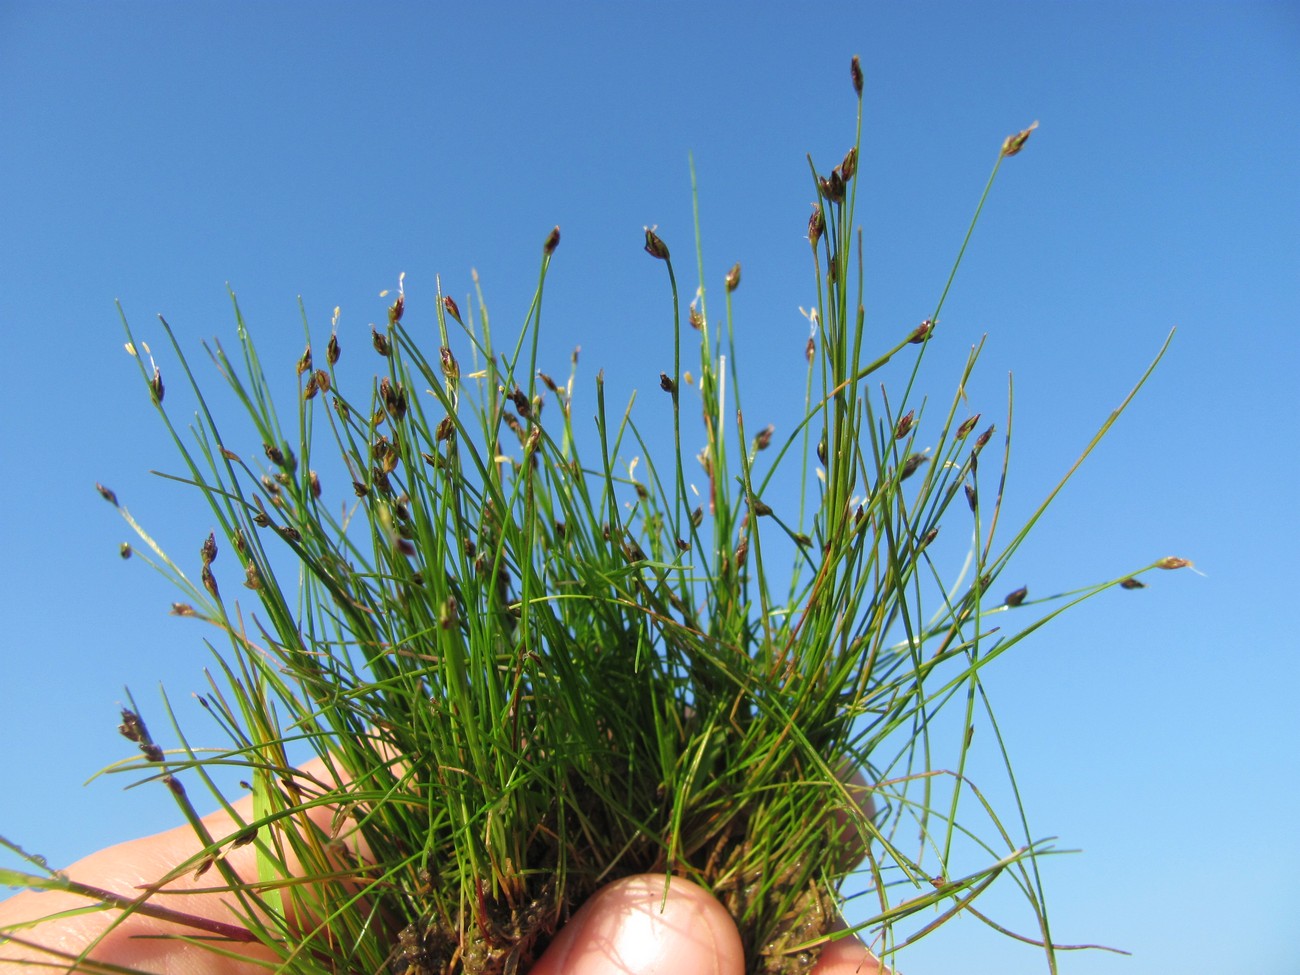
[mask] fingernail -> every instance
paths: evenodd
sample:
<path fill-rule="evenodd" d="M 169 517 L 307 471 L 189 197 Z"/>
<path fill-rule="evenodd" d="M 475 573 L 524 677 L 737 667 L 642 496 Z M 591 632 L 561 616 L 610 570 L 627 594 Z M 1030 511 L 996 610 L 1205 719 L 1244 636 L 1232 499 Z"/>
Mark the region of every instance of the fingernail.
<path fill-rule="evenodd" d="M 743 975 L 743 951 L 736 927 L 720 903 L 696 884 L 674 877 L 665 896 L 664 875 L 640 875 L 619 880 L 598 892 L 565 926 L 533 971 L 546 975 Z"/>

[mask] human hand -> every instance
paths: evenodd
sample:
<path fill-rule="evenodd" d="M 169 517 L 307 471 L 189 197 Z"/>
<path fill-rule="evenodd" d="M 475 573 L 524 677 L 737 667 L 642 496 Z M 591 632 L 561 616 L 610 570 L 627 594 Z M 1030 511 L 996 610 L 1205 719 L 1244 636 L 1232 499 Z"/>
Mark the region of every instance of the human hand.
<path fill-rule="evenodd" d="M 601 888 L 568 921 L 530 971 L 536 975 L 744 975 L 744 959 L 739 933 L 725 908 L 702 887 L 673 877 L 665 900 L 663 874 L 626 877 Z M 116 910 L 98 910 L 54 919 L 18 931 L 7 944 L 0 933 L 0 975 L 47 975 L 51 971 L 107 971 L 90 962 L 164 975 L 264 975 L 275 954 L 256 942 L 232 945 L 233 954 L 220 953 L 176 936 L 196 934 L 193 928 L 169 919 L 135 912 L 119 922 Z M 131 899 L 195 857 L 200 844 L 189 825 L 94 852 L 65 872 L 72 881 Z M 219 892 L 193 892 L 208 884 L 187 870 L 148 899 L 151 905 L 220 923 L 239 925 L 239 917 Z M 65 891 L 23 892 L 0 904 L 0 929 L 87 907 L 86 898 Z M 814 975 L 875 975 L 884 971 L 857 939 L 845 937 L 823 947 Z M 232 835 L 241 823 L 223 810 L 204 819 L 210 836 Z M 226 862 L 242 876 L 255 876 L 252 846 L 231 850 Z M 251 818 L 251 796 L 234 805 L 244 823 Z M 89 947 L 86 965 L 74 969 L 74 962 Z"/>

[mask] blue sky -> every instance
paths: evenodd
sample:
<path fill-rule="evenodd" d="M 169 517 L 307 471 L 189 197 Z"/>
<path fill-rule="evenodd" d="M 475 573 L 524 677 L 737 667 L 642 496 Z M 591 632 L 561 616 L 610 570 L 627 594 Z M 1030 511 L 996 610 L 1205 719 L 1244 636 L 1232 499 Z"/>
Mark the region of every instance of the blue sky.
<path fill-rule="evenodd" d="M 641 253 L 641 227 L 653 224 L 682 258 L 693 250 L 688 152 L 698 167 L 706 278 L 715 295 L 734 260 L 745 269 L 736 299 L 742 371 L 776 411 L 799 368 L 812 289 L 804 232 L 812 196 L 804 153 L 829 168 L 853 140 L 848 58 L 860 53 L 868 81 L 858 213 L 866 242 L 868 323 L 884 343 L 932 309 L 1004 135 L 1041 121 L 1024 154 L 1006 163 L 946 306 L 935 372 L 989 335 L 973 396 L 996 413 L 1015 374 L 1016 414 L 1010 510 L 1023 512 L 1049 490 L 1177 325 L 1173 347 L 1153 380 L 1027 544 L 1008 574 L 1042 595 L 1113 577 L 1171 553 L 1193 558 L 1204 574 L 1160 574 L 1144 592 L 1108 592 L 1002 659 L 987 677 L 1035 831 L 1081 853 L 1047 865 L 1054 932 L 1064 941 L 1104 942 L 1135 953 L 1071 955 L 1066 972 L 1177 973 L 1221 961 L 1258 974 L 1294 970 L 1294 911 L 1284 892 L 1300 866 L 1296 832 L 1299 662 L 1290 621 L 1297 583 L 1297 300 L 1300 296 L 1300 10 L 1295 3 L 1058 3 L 773 5 L 22 3 L 0 3 L 0 440 L 4 456 L 0 732 L 10 751 L 0 795 L 0 831 L 61 864 L 112 840 L 175 824 L 178 815 L 160 793 L 87 777 L 128 750 L 114 732 L 125 685 L 147 706 L 165 685 L 188 731 L 201 738 L 204 720 L 191 699 L 209 659 L 196 629 L 168 616 L 169 586 L 116 554 L 126 529 L 93 489 L 102 480 L 176 552 L 187 554 L 209 531 L 198 500 L 147 473 L 176 466 L 123 351 L 113 300 L 160 346 L 153 315 L 164 312 L 188 348 L 234 331 L 226 287 L 233 287 L 267 359 L 293 363 L 302 349 L 298 296 L 321 334 L 340 305 L 340 339 L 360 347 L 403 271 L 410 318 L 431 317 L 435 274 L 452 295 L 467 295 L 476 268 L 496 322 L 522 323 L 544 235 L 558 223 L 564 236 L 548 282 L 544 356 L 561 365 L 579 344 L 586 376 L 603 367 L 610 390 L 656 392 L 667 327 L 661 271 Z M 908 973 L 1033 970 L 1035 953 L 963 921 L 903 956 Z"/>

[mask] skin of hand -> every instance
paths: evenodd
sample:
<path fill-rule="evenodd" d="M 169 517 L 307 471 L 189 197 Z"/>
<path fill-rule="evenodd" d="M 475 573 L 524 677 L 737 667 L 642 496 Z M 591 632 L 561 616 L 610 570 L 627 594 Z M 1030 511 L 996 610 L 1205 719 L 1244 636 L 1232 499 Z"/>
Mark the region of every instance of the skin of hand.
<path fill-rule="evenodd" d="M 674 877 L 664 898 L 665 876 L 652 874 L 623 878 L 602 888 L 573 915 L 531 969 L 532 975 L 744 975 L 744 961 L 739 933 L 725 908 L 702 887 Z M 56 919 L 14 932 L 16 938 L 6 943 L 0 934 L 0 975 L 40 975 L 69 970 L 73 960 L 98 937 L 89 959 L 162 975 L 265 975 L 275 955 L 260 944 L 236 945 L 239 957 L 230 957 L 178 939 L 150 936 L 197 933 L 176 923 L 135 913 L 110 930 L 118 912 L 102 910 Z M 66 870 L 74 881 L 132 897 L 192 857 L 200 846 L 189 825 L 100 850 Z M 239 925 L 239 918 L 219 892 L 188 892 L 213 885 L 188 870 L 150 898 L 150 903 L 188 914 Z M 85 897 L 60 891 L 21 893 L 0 904 L 0 928 L 87 906 Z M 856 938 L 846 937 L 824 946 L 813 975 L 883 975 L 885 971 Z M 252 845 L 232 850 L 226 860 L 242 877 L 256 875 Z M 230 835 L 239 829 L 238 822 L 223 810 L 204 819 L 212 836 Z M 234 805 L 245 823 L 251 816 L 251 796 Z M 314 814 L 327 818 L 328 811 L 318 807 Z"/>

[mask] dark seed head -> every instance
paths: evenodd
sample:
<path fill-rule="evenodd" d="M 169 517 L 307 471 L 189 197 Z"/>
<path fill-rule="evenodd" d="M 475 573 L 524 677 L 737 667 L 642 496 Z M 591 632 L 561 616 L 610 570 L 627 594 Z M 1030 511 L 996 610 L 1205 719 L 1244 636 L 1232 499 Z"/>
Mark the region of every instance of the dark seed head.
<path fill-rule="evenodd" d="M 928 319 L 924 321 L 913 330 L 908 340 L 912 344 L 919 344 L 927 340 L 933 332 L 934 322 Z"/>
<path fill-rule="evenodd" d="M 215 533 L 211 531 L 209 535 L 203 542 L 201 548 L 201 557 L 202 563 L 205 567 L 211 564 L 215 560 L 218 550 L 215 539 Z"/>
<path fill-rule="evenodd" d="M 901 467 L 899 477 L 900 481 L 905 480 L 914 474 L 919 467 L 924 463 L 928 461 L 928 457 L 922 453 L 917 453 L 909 456 L 905 459 Z"/>
<path fill-rule="evenodd" d="M 376 352 L 385 357 L 389 356 L 390 352 L 390 346 L 387 337 L 381 333 L 372 325 L 372 344 Z"/>
<path fill-rule="evenodd" d="M 400 321 L 404 312 L 404 294 L 399 293 L 395 301 L 388 309 L 388 321 L 390 326 L 394 325 Z"/>
<path fill-rule="evenodd" d="M 1012 608 L 1020 606 L 1026 598 L 1028 593 L 1027 587 L 1020 587 L 1007 595 L 1004 601 L 1005 605 Z"/>
<path fill-rule="evenodd" d="M 812 213 L 808 222 L 807 235 L 811 245 L 815 251 L 821 237 L 825 231 L 825 219 L 823 210 L 819 204 L 814 204 Z"/>
<path fill-rule="evenodd" d="M 560 241 L 560 228 L 556 225 L 548 235 L 544 244 L 544 254 L 548 257 L 554 253 Z"/>
<path fill-rule="evenodd" d="M 311 493 L 313 497 L 319 499 L 322 492 L 320 481 L 317 473 L 314 469 L 309 472 L 309 484 Z"/>
<path fill-rule="evenodd" d="M 163 401 L 165 390 L 158 367 L 155 364 L 152 378 L 149 383 L 150 387 L 151 399 L 155 406 L 160 405 Z"/>
<path fill-rule="evenodd" d="M 213 598 L 219 600 L 220 598 L 218 587 L 214 576 L 209 565 L 204 564 L 201 574 L 201 579 L 205 588 Z"/>
<path fill-rule="evenodd" d="M 910 411 L 897 422 L 894 433 L 895 440 L 900 440 L 907 436 L 913 427 L 915 410 Z"/>
<path fill-rule="evenodd" d="M 445 416 L 438 424 L 436 430 L 436 438 L 438 442 L 450 440 L 455 436 L 455 424 L 453 420 L 450 416 Z"/>
<path fill-rule="evenodd" d="M 847 183 L 855 175 L 858 158 L 858 151 L 856 146 L 849 148 L 839 168 L 842 174 L 843 180 Z"/>
<path fill-rule="evenodd" d="M 516 386 L 509 396 L 521 418 L 527 419 L 531 417 L 532 413 L 532 409 L 531 404 L 527 395 L 520 387 Z"/>
<path fill-rule="evenodd" d="M 863 74 L 860 62 L 859 56 L 853 55 L 851 62 L 851 77 L 856 96 L 861 97 L 863 92 Z"/>
<path fill-rule="evenodd" d="M 312 351 L 309 343 L 304 352 L 298 361 L 296 368 L 296 374 L 300 376 L 305 373 L 312 370 Z"/>
<path fill-rule="evenodd" d="M 124 708 L 120 711 L 122 720 L 118 729 L 120 734 L 128 740 L 137 743 L 147 740 L 148 734 L 143 722 L 137 713 L 129 709 Z"/>
<path fill-rule="evenodd" d="M 1119 582 L 1120 587 L 1127 590 L 1134 590 L 1144 588 L 1146 588 L 1146 584 L 1134 578 L 1130 577 L 1124 579 Z"/>
<path fill-rule="evenodd" d="M 245 578 L 244 586 L 249 589 L 255 591 L 260 590 L 262 584 L 259 572 L 255 563 L 250 560 L 245 567 Z"/>
<path fill-rule="evenodd" d="M 819 186 L 822 196 L 829 202 L 833 204 L 843 203 L 845 192 L 844 178 L 837 168 L 831 171 L 830 177 L 819 177 Z"/>
<path fill-rule="evenodd" d="M 991 426 L 978 436 L 975 442 L 975 449 L 978 450 L 983 448 L 989 441 L 995 430 L 995 425 L 989 425 Z"/>
<path fill-rule="evenodd" d="M 660 372 L 660 386 L 663 391 L 670 393 L 674 393 L 676 389 L 676 384 L 672 378 L 668 376 L 665 372 Z"/>
<path fill-rule="evenodd" d="M 754 448 L 759 451 L 765 450 L 770 446 L 775 430 L 775 426 L 770 424 L 756 435 L 754 442 Z"/>
<path fill-rule="evenodd" d="M 981 414 L 976 414 L 962 422 L 957 429 L 955 435 L 957 439 L 964 439 L 973 429 L 980 418 Z"/>
<path fill-rule="evenodd" d="M 669 249 L 662 239 L 657 235 L 654 229 L 647 227 L 644 228 L 645 236 L 645 243 L 644 248 L 646 252 L 656 259 L 665 260 L 669 260 L 670 256 Z"/>
<path fill-rule="evenodd" d="M 807 341 L 805 348 L 805 357 L 807 362 L 811 363 L 815 354 L 815 344 L 814 339 L 810 336 Z"/>
<path fill-rule="evenodd" d="M 460 377 L 458 363 L 449 347 L 444 346 L 440 348 L 440 356 L 441 370 L 445 378 L 449 381 L 454 382 Z"/>
<path fill-rule="evenodd" d="M 1173 570 L 1194 565 L 1190 560 L 1183 558 L 1170 556 L 1162 559 L 1155 563 L 1155 567 L 1166 570 Z"/>
<path fill-rule="evenodd" d="M 100 496 L 111 504 L 116 507 L 120 506 L 115 492 L 101 484 L 97 482 L 95 486 Z"/>
<path fill-rule="evenodd" d="M 338 342 L 336 333 L 332 333 L 327 345 L 327 358 L 328 364 L 332 366 L 338 362 L 340 355 L 340 347 Z"/>
<path fill-rule="evenodd" d="M 975 487 L 967 482 L 964 486 L 965 494 L 970 508 L 972 512 L 976 511 L 978 499 Z"/>
<path fill-rule="evenodd" d="M 734 292 L 740 283 L 741 275 L 741 266 L 738 261 L 728 272 L 725 279 L 725 286 L 728 293 Z"/>
<path fill-rule="evenodd" d="M 129 559 L 132 555 L 132 549 L 129 543 L 124 542 L 119 545 L 119 555 L 124 560 Z"/>
<path fill-rule="evenodd" d="M 446 313 L 451 315 L 456 322 L 463 325 L 460 311 L 457 304 L 453 298 L 449 295 L 443 297 L 443 305 Z"/>

